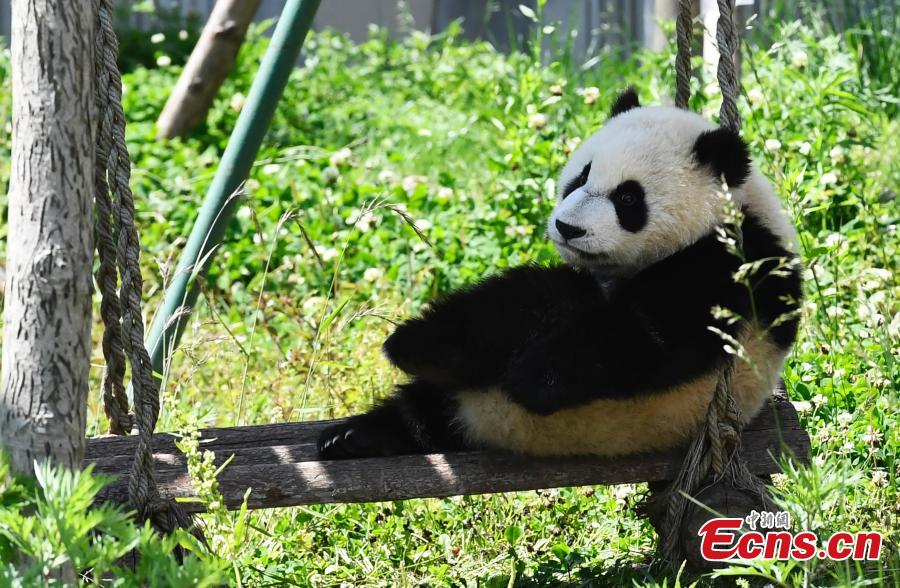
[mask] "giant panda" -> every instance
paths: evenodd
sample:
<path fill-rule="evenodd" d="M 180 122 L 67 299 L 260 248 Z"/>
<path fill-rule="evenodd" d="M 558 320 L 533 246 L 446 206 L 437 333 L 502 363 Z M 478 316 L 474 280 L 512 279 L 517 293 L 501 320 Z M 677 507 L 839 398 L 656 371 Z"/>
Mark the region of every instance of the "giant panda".
<path fill-rule="evenodd" d="M 491 448 L 533 455 L 617 455 L 666 449 L 686 444 L 704 421 L 721 365 L 730 358 L 726 346 L 743 351 L 732 380 L 733 396 L 745 422 L 756 415 L 771 392 L 797 332 L 797 306 L 802 295 L 795 232 L 771 186 L 750 161 L 747 146 L 736 133 L 679 108 L 641 106 L 633 88 L 618 96 L 607 123 L 573 153 L 561 173 L 556 205 L 546 231 L 565 263 L 555 267 L 519 266 L 441 299 L 422 315 L 399 326 L 383 345 L 387 358 L 410 378 L 375 408 L 325 429 L 317 446 L 323 460 Z M 723 178 L 742 214 L 740 257 L 724 243 Z M 742 264 L 755 264 L 749 288 L 733 278 Z"/>

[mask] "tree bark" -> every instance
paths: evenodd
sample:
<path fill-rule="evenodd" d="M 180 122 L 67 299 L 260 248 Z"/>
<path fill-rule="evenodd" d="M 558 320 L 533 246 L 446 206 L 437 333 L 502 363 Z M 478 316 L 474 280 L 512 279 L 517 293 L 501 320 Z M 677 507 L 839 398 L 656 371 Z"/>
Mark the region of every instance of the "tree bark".
<path fill-rule="evenodd" d="M 76 469 L 83 460 L 90 346 L 92 271 L 92 212 L 95 117 L 93 69 L 95 17 L 90 2 L 66 0 L 13 0 L 11 45 L 13 100 L 12 173 L 9 196 L 9 232 L 7 253 L 2 376 L 0 382 L 0 446 L 10 452 L 14 470 L 31 474 L 34 462 L 48 460 Z"/>
<path fill-rule="evenodd" d="M 248 27 L 262 0 L 218 0 L 187 63 L 158 120 L 158 137 L 166 139 L 186 135 L 204 119 L 222 84 L 228 75 L 243 41 Z"/>

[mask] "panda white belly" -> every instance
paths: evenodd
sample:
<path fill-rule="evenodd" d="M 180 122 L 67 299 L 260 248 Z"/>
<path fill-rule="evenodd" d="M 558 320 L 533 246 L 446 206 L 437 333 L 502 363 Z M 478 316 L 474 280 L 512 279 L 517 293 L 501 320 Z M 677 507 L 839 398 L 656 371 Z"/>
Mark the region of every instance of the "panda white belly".
<path fill-rule="evenodd" d="M 589 454 L 609 456 L 661 450 L 687 444 L 704 421 L 716 384 L 717 374 L 712 372 L 694 380 L 640 397 L 621 400 L 600 399 L 578 407 L 564 409 L 549 415 L 535 414 L 509 399 L 502 389 L 464 391 L 458 394 L 460 409 L 457 420 L 468 441 L 481 445 L 535 455 L 570 455 Z M 751 361 L 738 359 L 732 383 L 732 392 L 746 424 L 757 414 L 770 394 L 779 376 L 787 350 L 778 347 L 768 337 L 754 329 L 746 331 L 739 340 Z"/>

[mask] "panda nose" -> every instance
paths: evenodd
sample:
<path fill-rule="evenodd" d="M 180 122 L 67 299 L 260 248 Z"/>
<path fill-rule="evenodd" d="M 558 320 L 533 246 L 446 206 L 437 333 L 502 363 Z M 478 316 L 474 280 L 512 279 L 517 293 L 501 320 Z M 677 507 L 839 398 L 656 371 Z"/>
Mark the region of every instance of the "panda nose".
<path fill-rule="evenodd" d="M 560 234 L 566 241 L 586 235 L 586 230 L 582 229 L 582 228 L 565 223 L 557 219 L 555 222 L 555 226 Z"/>

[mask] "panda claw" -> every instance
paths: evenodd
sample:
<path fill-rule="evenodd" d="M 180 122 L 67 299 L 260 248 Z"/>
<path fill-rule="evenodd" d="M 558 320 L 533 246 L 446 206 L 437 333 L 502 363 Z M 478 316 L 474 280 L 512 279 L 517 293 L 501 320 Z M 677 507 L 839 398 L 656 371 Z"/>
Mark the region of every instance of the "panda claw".
<path fill-rule="evenodd" d="M 321 435 L 317 444 L 318 454 L 320 458 L 328 460 L 333 459 L 343 459 L 355 457 L 353 450 L 358 448 L 353 447 L 350 442 L 353 432 L 353 427 L 343 424 L 331 427 L 325 430 Z"/>

